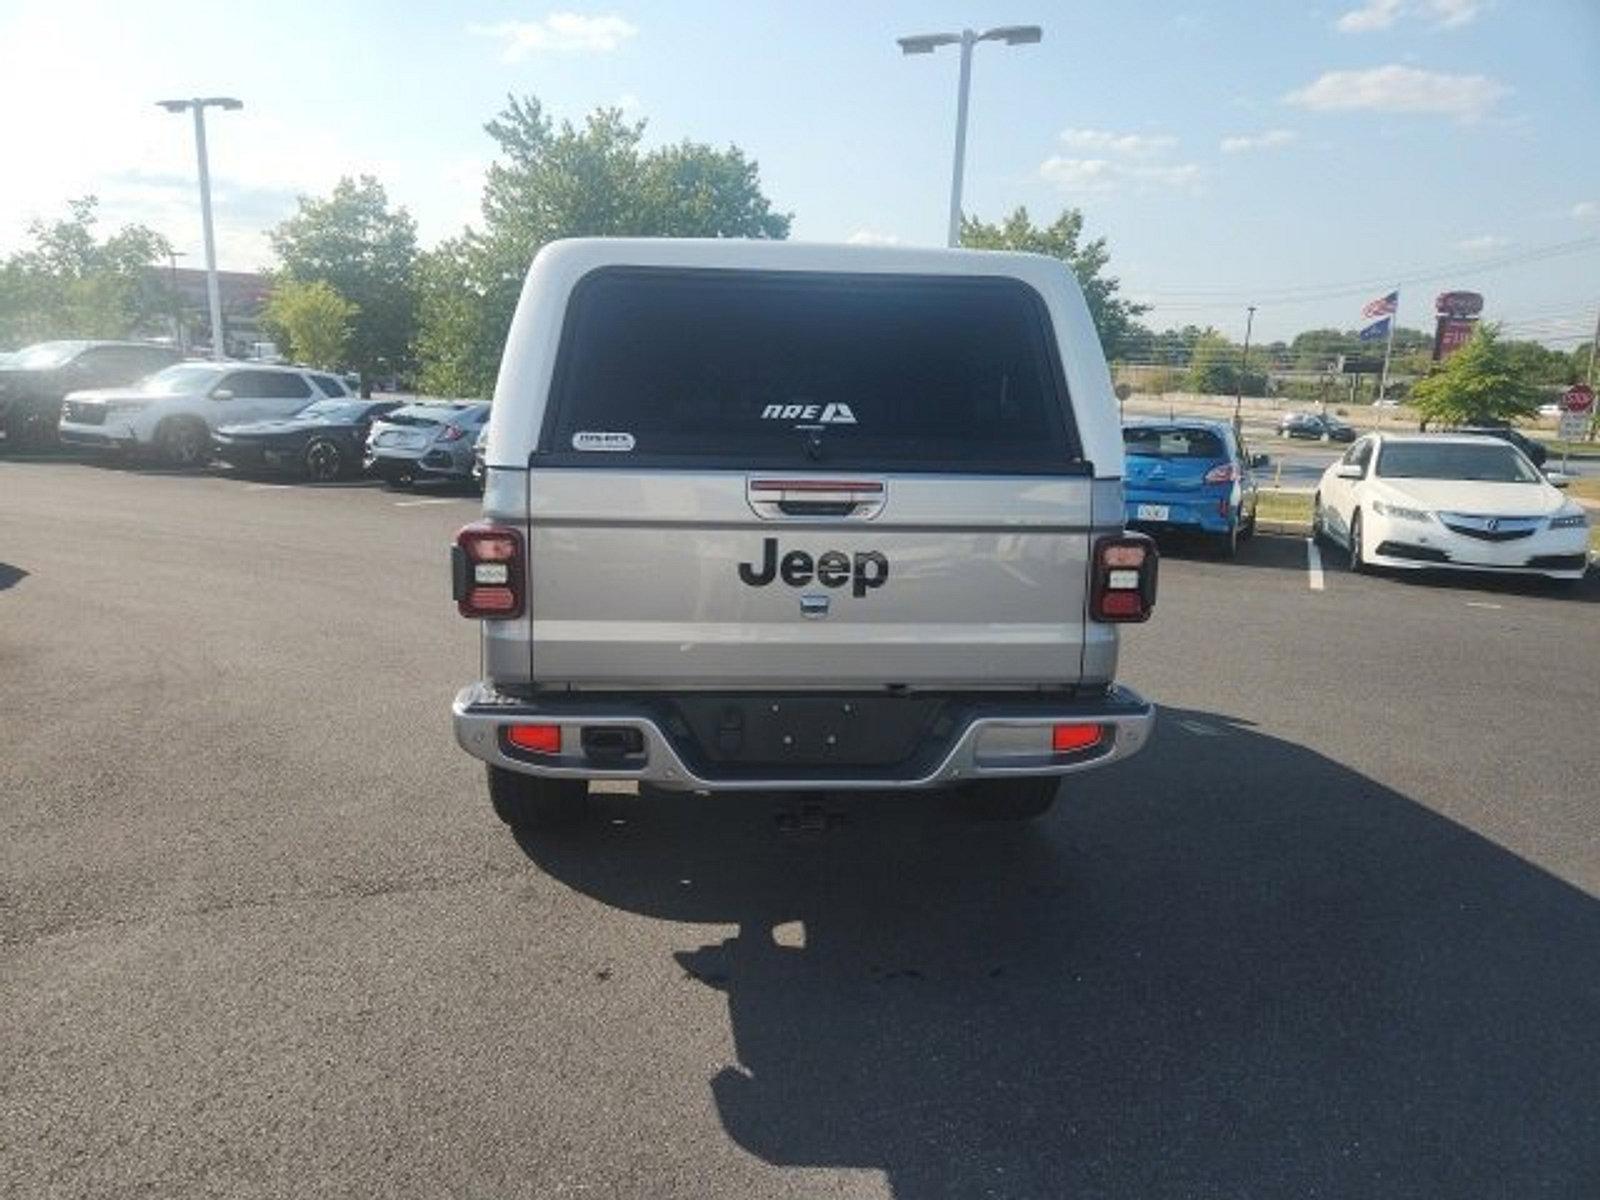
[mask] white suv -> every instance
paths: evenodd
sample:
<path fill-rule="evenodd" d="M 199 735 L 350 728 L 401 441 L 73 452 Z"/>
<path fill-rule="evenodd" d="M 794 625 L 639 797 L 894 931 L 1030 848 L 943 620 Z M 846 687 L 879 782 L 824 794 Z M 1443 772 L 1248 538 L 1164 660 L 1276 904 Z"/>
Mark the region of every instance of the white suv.
<path fill-rule="evenodd" d="M 176 466 L 195 466 L 209 459 L 212 434 L 220 425 L 287 417 L 319 398 L 346 398 L 351 393 L 335 375 L 295 367 L 191 361 L 175 364 L 128 387 L 74 392 L 65 397 L 59 427 L 60 442 L 89 449 L 125 451 L 153 448 L 166 463 Z"/>

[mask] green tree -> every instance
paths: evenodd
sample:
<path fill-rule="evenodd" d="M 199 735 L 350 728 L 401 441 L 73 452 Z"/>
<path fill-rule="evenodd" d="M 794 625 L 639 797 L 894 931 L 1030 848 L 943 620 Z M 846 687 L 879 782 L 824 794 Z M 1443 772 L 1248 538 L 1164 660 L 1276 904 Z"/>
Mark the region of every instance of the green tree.
<path fill-rule="evenodd" d="M 305 282 L 285 278 L 276 283 L 269 298 L 264 315 L 267 325 L 285 340 L 295 361 L 323 369 L 335 369 L 345 365 L 347 348 L 352 334 L 352 323 L 359 313 L 359 307 L 322 280 Z"/>
<path fill-rule="evenodd" d="M 1143 332 L 1135 320 L 1149 308 L 1118 296 L 1120 280 L 1104 273 L 1111 257 L 1104 236 L 1083 242 L 1083 215 L 1078 209 L 1066 209 L 1048 226 L 1034 226 L 1026 207 L 1019 207 L 1001 221 L 992 225 L 972 216 L 962 215 L 960 240 L 961 246 L 980 249 L 1025 251 L 1062 259 L 1074 270 L 1107 357 L 1116 358 Z"/>
<path fill-rule="evenodd" d="M 407 371 L 411 364 L 411 346 L 416 330 L 416 273 L 418 253 L 414 220 L 403 207 L 391 209 L 385 189 L 374 177 L 364 175 L 358 179 L 342 178 L 327 198 L 300 197 L 297 212 L 270 232 L 269 237 L 285 280 L 303 283 L 321 281 L 356 307 L 345 357 L 349 366 L 361 372 L 366 387 L 372 378 Z"/>
<path fill-rule="evenodd" d="M 101 242 L 96 235 L 98 201 L 92 195 L 70 201 L 67 216 L 51 221 L 34 220 L 28 228 L 29 245 L 0 262 L 0 344 L 13 345 L 60 337 L 121 337 L 165 327 L 172 299 L 161 276 L 149 268 L 169 253 L 169 243 L 157 233 L 141 225 L 127 225 Z"/>
<path fill-rule="evenodd" d="M 418 330 L 415 342 L 422 389 L 444 395 L 489 395 L 509 325 L 528 265 L 540 247 L 558 238 L 580 236 L 635 236 L 785 238 L 792 218 L 774 211 L 761 189 L 757 165 L 735 146 L 722 150 L 687 141 L 647 151 L 642 144 L 647 123 L 626 121 L 618 109 L 598 108 L 579 126 L 552 123 L 535 97 L 508 97 L 507 107 L 484 127 L 501 151 L 486 176 L 482 205 L 483 228 L 466 230 L 425 256 L 418 274 Z"/>
<path fill-rule="evenodd" d="M 1409 400 L 1427 425 L 1461 425 L 1531 416 L 1535 413 L 1542 397 L 1537 383 L 1528 377 L 1525 366 L 1520 369 L 1509 346 L 1498 337 L 1498 326 L 1482 323 L 1467 344 L 1411 388 Z"/>

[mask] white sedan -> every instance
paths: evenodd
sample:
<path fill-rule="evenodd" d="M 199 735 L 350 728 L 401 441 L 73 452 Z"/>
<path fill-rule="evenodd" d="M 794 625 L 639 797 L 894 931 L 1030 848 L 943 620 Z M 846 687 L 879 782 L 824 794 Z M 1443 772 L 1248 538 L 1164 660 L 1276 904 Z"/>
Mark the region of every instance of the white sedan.
<path fill-rule="evenodd" d="M 1313 503 L 1313 535 L 1346 548 L 1352 571 L 1373 568 L 1433 568 L 1531 574 L 1566 580 L 1581 579 L 1588 565 L 1588 516 L 1581 506 L 1565 497 L 1516 447 L 1498 440 L 1471 436 L 1372 434 L 1360 439 L 1322 475 Z"/>

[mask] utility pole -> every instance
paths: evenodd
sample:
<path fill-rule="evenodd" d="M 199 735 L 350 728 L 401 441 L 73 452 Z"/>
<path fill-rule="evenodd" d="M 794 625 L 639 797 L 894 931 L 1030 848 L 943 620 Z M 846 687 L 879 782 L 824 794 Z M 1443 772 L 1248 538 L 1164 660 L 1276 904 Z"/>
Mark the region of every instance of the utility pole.
<path fill-rule="evenodd" d="M 1600 313 L 1597 313 L 1596 328 L 1591 344 L 1587 374 L 1587 383 L 1592 392 L 1596 377 L 1596 364 L 1597 354 L 1600 354 Z M 1597 430 L 1600 430 L 1600 405 L 1597 405 L 1594 415 L 1592 415 L 1587 440 L 1593 442 L 1596 438 Z"/>
<path fill-rule="evenodd" d="M 172 113 L 192 110 L 199 178 L 213 359 L 220 361 L 226 357 L 215 249 L 204 111 L 208 106 L 230 111 L 242 109 L 242 101 L 229 97 L 210 97 L 181 100 L 158 101 L 158 106 Z"/>
<path fill-rule="evenodd" d="M 1256 309 L 1256 305 L 1248 305 L 1247 310 L 1247 327 L 1242 352 L 1241 362 L 1236 390 L 1236 403 L 1234 417 L 1235 436 L 1242 436 L 1242 391 L 1248 363 L 1248 355 L 1253 325 L 1253 316 Z"/>

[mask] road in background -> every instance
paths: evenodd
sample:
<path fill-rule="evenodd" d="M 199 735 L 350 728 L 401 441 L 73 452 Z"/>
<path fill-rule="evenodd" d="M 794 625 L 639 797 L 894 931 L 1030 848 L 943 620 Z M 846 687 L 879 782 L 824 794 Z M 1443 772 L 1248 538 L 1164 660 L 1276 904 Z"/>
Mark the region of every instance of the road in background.
<path fill-rule="evenodd" d="M 582 834 L 518 845 L 491 817 L 479 767 L 452 744 L 447 703 L 477 666 L 476 633 L 450 606 L 444 548 L 474 500 L 353 488 L 279 487 L 46 463 L 0 463 L 0 791 L 5 795 L 0 918 L 1 1194 L 21 1196 L 760 1197 L 1586 1195 L 1600 1169 L 1600 830 L 1590 731 L 1600 669 L 1600 581 L 1576 588 L 1361 578 L 1333 570 L 1311 591 L 1303 541 L 1259 537 L 1236 564 L 1168 557 L 1157 619 L 1128 633 L 1124 676 L 1164 706 L 1151 747 L 1125 766 L 1069 780 L 1056 813 L 1035 827 L 973 827 L 927 797 L 838 800 L 844 828 L 810 838 L 779 833 L 780 797 L 603 797 Z"/>

